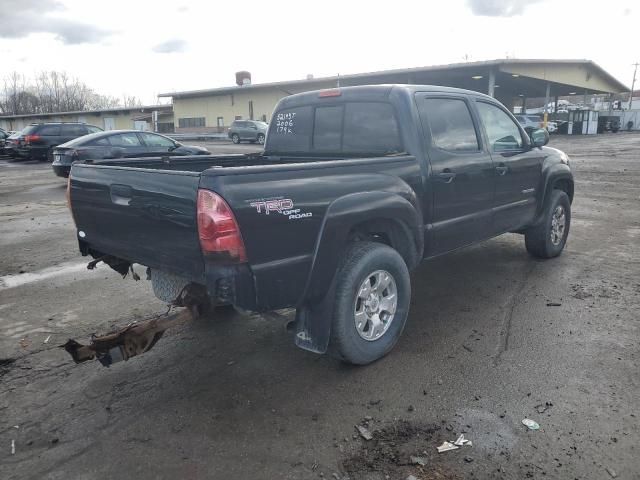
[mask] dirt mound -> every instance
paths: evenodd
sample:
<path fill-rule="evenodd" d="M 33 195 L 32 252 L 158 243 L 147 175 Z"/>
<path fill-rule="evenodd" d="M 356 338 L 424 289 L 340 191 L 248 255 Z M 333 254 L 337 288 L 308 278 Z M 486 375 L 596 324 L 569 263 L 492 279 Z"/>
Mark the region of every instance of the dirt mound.
<path fill-rule="evenodd" d="M 372 430 L 373 439 L 369 441 L 362 441 L 354 452 L 342 461 L 342 467 L 351 480 L 373 480 L 389 478 L 405 478 L 411 474 L 422 480 L 430 480 L 434 479 L 445 480 L 461 479 L 462 476 L 451 471 L 449 466 L 444 465 L 435 448 L 445 436 L 439 425 L 414 423 L 404 420 L 400 420 L 389 426 Z"/>

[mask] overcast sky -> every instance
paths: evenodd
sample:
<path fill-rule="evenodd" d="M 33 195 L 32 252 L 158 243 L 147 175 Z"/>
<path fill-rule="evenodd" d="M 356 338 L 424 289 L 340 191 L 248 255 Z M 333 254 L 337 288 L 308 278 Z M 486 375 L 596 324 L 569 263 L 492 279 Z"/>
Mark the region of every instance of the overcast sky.
<path fill-rule="evenodd" d="M 100 93 L 121 97 L 125 94 L 138 96 L 144 103 L 155 103 L 157 93 L 234 85 L 234 73 L 239 70 L 251 71 L 254 83 L 305 78 L 307 74 L 323 76 L 399 68 L 504 58 L 586 58 L 596 62 L 630 87 L 634 61 L 640 61 L 635 32 L 640 28 L 640 4 L 635 0 L 523 0 L 371 1 L 341 0 L 215 1 L 199 0 L 174 2 L 115 0 L 0 0 L 0 77 L 14 70 L 31 77 L 37 71 L 55 69 L 79 78 Z"/>

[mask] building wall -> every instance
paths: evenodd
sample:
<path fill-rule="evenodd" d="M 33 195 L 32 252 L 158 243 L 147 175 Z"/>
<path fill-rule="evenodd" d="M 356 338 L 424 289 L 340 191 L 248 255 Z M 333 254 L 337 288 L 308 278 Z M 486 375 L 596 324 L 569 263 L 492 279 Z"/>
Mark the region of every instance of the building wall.
<path fill-rule="evenodd" d="M 204 95 L 200 97 L 191 97 L 185 98 L 175 97 L 173 100 L 175 131 L 182 133 L 190 133 L 219 132 L 217 117 L 222 117 L 223 130 L 229 127 L 236 117 L 243 119 L 250 119 L 250 109 L 249 102 L 253 102 L 253 120 L 261 120 L 265 116 L 268 123 L 278 101 L 288 95 L 311 90 L 335 87 L 334 83 L 322 82 L 310 82 L 307 89 L 304 85 L 290 88 L 285 91 L 279 88 L 266 88 L 258 90 L 249 89 L 245 92 L 242 91 L 219 95 Z M 180 118 L 198 118 L 205 117 L 205 127 L 180 127 Z"/>
<path fill-rule="evenodd" d="M 35 115 L 33 116 L 14 119 L 0 119 L 0 128 L 7 130 L 20 130 L 32 123 L 49 122 L 82 122 L 105 129 L 109 120 L 105 121 L 105 119 L 113 119 L 114 129 L 134 129 L 134 122 L 133 118 L 140 115 L 139 111 L 133 110 L 124 114 L 120 112 L 105 112 L 101 114 L 94 113 L 80 114 L 61 114 L 53 116 L 47 116 L 43 117 Z M 161 115 L 162 122 L 173 122 L 173 115 Z M 149 120 L 147 130 L 153 131 L 153 126 Z"/>

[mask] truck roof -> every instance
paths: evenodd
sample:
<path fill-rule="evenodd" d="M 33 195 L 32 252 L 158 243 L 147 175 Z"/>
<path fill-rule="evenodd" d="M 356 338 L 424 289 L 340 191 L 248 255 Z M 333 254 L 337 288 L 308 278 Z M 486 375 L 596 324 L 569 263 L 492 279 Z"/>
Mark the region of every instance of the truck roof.
<path fill-rule="evenodd" d="M 474 91 L 451 87 L 431 85 L 397 84 L 385 84 L 383 85 L 370 85 L 338 87 L 331 89 L 316 90 L 292 95 L 284 98 L 280 102 L 280 108 L 284 108 L 296 105 L 311 103 L 317 103 L 325 101 L 330 97 L 335 97 L 345 101 L 356 99 L 361 101 L 364 100 L 378 101 L 389 97 L 392 91 L 403 91 L 409 94 L 420 92 L 453 93 L 471 95 L 495 101 L 495 99 L 487 95 Z"/>

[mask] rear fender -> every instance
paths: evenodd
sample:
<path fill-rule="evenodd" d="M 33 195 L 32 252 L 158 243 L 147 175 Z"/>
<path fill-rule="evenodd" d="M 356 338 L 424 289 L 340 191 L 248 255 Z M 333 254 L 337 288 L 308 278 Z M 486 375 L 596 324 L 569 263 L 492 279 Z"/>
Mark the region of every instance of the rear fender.
<path fill-rule="evenodd" d="M 391 242 L 403 242 L 401 254 L 410 269 L 415 267 L 421 258 L 424 245 L 422 222 L 422 215 L 412 203 L 398 194 L 386 192 L 363 192 L 348 195 L 337 199 L 328 208 L 317 243 L 313 263 L 301 304 L 297 307 L 297 331 L 295 341 L 299 347 L 318 353 L 326 353 L 329 342 L 336 284 L 336 273 L 344 252 L 352 238 L 355 229 L 370 222 L 378 225 L 385 224 L 393 227 L 388 236 Z"/>

